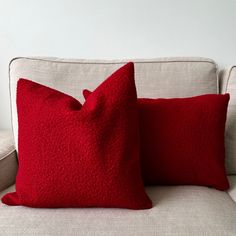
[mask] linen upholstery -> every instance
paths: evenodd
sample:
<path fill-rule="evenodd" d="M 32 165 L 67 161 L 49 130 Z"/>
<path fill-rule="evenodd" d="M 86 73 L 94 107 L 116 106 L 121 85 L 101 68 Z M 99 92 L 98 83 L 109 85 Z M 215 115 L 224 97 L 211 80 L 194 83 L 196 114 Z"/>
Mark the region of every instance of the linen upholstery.
<path fill-rule="evenodd" d="M 76 209 L 38 209 L 19 206 L 15 207 L 10 207 L 0 203 L 0 232 L 4 235 L 102 235 L 179 235 L 196 235 L 223 236 L 236 234 L 236 204 L 231 198 L 234 191 L 234 183 L 228 193 L 204 187 L 194 186 L 152 187 L 147 188 L 147 192 L 154 203 L 153 209 L 140 211 L 136 211 L 120 209 L 106 209 L 98 208 Z M 12 115 L 15 140 L 17 144 L 16 84 L 20 77 L 27 78 L 69 94 L 82 101 L 82 89 L 87 88 L 92 90 L 113 71 L 128 61 L 91 61 L 48 58 L 15 58 L 10 64 L 9 70 L 10 80 Z M 136 82 L 139 97 L 148 97 L 152 98 L 161 97 L 186 97 L 209 93 L 218 93 L 217 73 L 217 66 L 212 60 L 201 58 L 165 58 L 167 59 L 143 60 L 135 60 Z M 0 193 L 1 197 L 8 192 L 14 191 L 14 186 Z M 231 184 L 234 179 L 230 177 Z"/>
<path fill-rule="evenodd" d="M 94 235 L 99 236 L 112 235 L 116 236 L 125 235 L 151 235 L 174 235 L 185 236 L 189 235 L 226 236 L 235 235 L 236 231 L 236 205 L 227 193 L 204 187 L 192 186 L 180 186 L 176 187 L 153 187 L 147 188 L 147 192 L 154 203 L 154 207 L 149 210 L 136 211 L 123 209 L 107 209 L 97 208 L 75 209 L 68 208 L 66 209 L 37 209 L 18 206 L 16 207 L 11 207 L 1 204 L 0 207 L 0 232 L 4 235 Z"/>
<path fill-rule="evenodd" d="M 226 126 L 225 143 L 226 149 L 226 165 L 227 173 L 230 174 L 236 174 L 236 66 L 232 66 L 228 71 L 224 71 L 221 81 L 221 93 L 230 93 L 230 99 L 228 107 L 227 119 Z"/>
<path fill-rule="evenodd" d="M 14 183 L 18 165 L 17 162 L 15 147 L 14 148 L 13 141 L 12 132 L 8 131 L 0 131 L 0 191 L 1 191 Z"/>
<path fill-rule="evenodd" d="M 210 93 L 218 93 L 217 73 L 217 67 L 213 60 L 201 58 L 170 58 L 147 60 L 136 60 L 112 61 L 73 60 L 49 58 L 14 58 L 10 64 L 9 69 L 11 97 L 12 119 L 15 142 L 17 147 L 17 123 L 16 100 L 16 85 L 19 78 L 26 78 L 66 93 L 82 101 L 83 101 L 82 90 L 85 88 L 93 91 L 107 76 L 120 67 L 128 61 L 135 61 L 135 74 L 138 97 L 151 97 L 149 98 L 165 97 L 169 98 L 176 97 L 185 97 Z"/>
<path fill-rule="evenodd" d="M 138 211 L 119 209 L 90 208 L 84 209 L 38 209 L 19 206 L 10 207 L 0 203 L 0 232 L 4 235 L 102 235 L 179 235 L 196 235 L 223 236 L 236 234 L 236 204 L 227 193 L 205 187 L 193 186 L 168 186 L 164 187 L 150 187 L 146 189 L 154 205 L 153 209 Z M 101 61 L 73 60 L 50 58 L 16 58 L 11 61 L 9 68 L 12 115 L 15 143 L 17 142 L 16 86 L 18 79 L 23 77 L 59 90 L 83 101 L 82 90 L 86 88 L 93 91 L 109 74 L 130 60 L 118 61 Z M 152 98 L 163 97 L 169 98 L 194 96 L 209 93 L 218 93 L 217 66 L 212 60 L 201 58 L 165 58 L 167 59 L 135 60 L 135 68 L 138 97 L 148 97 Z M 0 193 L 1 197 L 6 193 L 14 190 L 14 186 Z M 233 188 L 228 191 L 232 197 Z"/>

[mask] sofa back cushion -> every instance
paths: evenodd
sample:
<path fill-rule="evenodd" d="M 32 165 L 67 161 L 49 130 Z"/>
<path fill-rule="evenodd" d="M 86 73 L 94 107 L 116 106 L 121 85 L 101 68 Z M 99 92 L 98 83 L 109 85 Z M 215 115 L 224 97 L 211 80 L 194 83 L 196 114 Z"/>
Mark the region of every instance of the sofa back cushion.
<path fill-rule="evenodd" d="M 93 91 L 107 76 L 127 62 L 127 60 L 121 61 L 103 61 L 81 60 L 73 60 L 49 58 L 16 58 L 11 61 L 9 68 L 11 98 L 12 120 L 15 142 L 17 148 L 18 132 L 16 101 L 16 86 L 19 78 L 27 78 L 31 80 L 58 90 L 74 97 L 80 101 L 83 101 L 82 90 L 86 88 Z M 165 59 L 142 60 L 130 60 L 135 62 L 135 75 L 138 97 L 157 98 L 163 98 L 186 97 L 210 93 L 213 94 L 218 93 L 217 70 L 217 66 L 211 59 L 197 58 L 163 58 Z"/>
<path fill-rule="evenodd" d="M 230 94 L 230 101 L 229 101 L 227 118 L 226 127 L 225 139 L 226 151 L 226 165 L 227 173 L 230 174 L 236 174 L 236 66 L 232 66 L 229 70 L 224 72 L 222 77 L 221 84 L 221 94 L 228 93 Z"/>

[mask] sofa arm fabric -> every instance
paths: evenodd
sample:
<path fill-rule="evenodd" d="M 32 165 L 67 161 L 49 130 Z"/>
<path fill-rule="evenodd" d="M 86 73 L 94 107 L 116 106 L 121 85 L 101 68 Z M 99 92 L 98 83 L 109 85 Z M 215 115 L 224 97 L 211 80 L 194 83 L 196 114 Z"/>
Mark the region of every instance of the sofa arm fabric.
<path fill-rule="evenodd" d="M 220 91 L 222 94 L 227 93 L 231 94 L 230 95 L 230 99 L 228 107 L 227 120 L 226 124 L 225 139 L 226 154 L 226 158 L 225 162 L 228 176 L 229 175 L 235 175 L 236 173 L 236 66 L 232 66 L 229 70 L 225 71 L 223 71 L 219 81 L 220 83 Z"/>
<path fill-rule="evenodd" d="M 12 133 L 9 131 L 0 131 L 0 191 L 4 190 L 5 189 L 11 185 L 14 184 L 17 171 L 18 167 L 17 157 L 13 141 Z"/>

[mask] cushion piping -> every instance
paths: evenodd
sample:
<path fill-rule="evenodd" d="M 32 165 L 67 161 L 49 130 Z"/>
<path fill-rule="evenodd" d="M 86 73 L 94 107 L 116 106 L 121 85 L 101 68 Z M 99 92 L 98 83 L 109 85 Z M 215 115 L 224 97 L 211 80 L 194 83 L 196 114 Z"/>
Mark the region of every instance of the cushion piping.
<path fill-rule="evenodd" d="M 229 71 L 226 84 L 225 91 L 224 90 L 225 94 L 228 90 L 229 81 L 231 76 L 232 71 L 236 68 L 236 66 L 232 66 Z"/>

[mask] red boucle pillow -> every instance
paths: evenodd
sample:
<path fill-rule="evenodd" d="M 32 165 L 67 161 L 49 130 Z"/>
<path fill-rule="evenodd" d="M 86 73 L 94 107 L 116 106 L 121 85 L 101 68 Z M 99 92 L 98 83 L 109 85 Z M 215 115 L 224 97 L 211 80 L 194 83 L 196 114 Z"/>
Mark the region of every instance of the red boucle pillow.
<path fill-rule="evenodd" d="M 16 181 L 16 192 L 7 194 L 2 198 L 2 202 L 9 205 L 23 205 L 33 207 L 46 207 L 50 208 L 61 207 L 113 207 L 135 209 L 142 209 L 151 208 L 152 204 L 145 192 L 141 177 L 139 154 L 139 139 L 137 101 L 134 79 L 134 63 L 129 63 L 113 74 L 94 91 L 83 105 L 72 97 L 58 91 L 25 79 L 20 79 L 17 88 L 17 104 L 19 128 L 19 168 Z"/>
<path fill-rule="evenodd" d="M 150 185 L 199 185 L 213 187 L 219 190 L 225 190 L 229 188 L 229 184 L 227 178 L 224 164 L 225 156 L 224 139 L 225 125 L 229 95 L 205 95 L 189 98 L 163 99 L 139 99 L 140 126 L 141 134 L 141 155 L 143 176 L 145 184 Z"/>
<path fill-rule="evenodd" d="M 221 95 L 213 95 L 205 95 L 188 98 L 164 99 L 138 99 L 138 103 L 140 120 L 141 146 L 141 158 L 143 177 L 146 185 L 199 185 L 213 187 L 219 190 L 227 190 L 230 186 L 226 174 L 224 162 L 225 158 L 224 137 L 227 109 L 229 98 L 229 94 Z M 88 90 L 84 90 L 83 94 L 86 99 L 92 93 Z"/>

